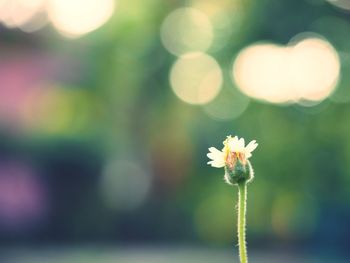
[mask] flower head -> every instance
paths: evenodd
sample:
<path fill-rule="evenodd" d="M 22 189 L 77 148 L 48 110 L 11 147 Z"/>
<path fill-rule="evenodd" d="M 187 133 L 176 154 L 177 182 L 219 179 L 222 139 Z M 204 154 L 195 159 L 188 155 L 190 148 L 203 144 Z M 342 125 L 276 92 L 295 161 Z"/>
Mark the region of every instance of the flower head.
<path fill-rule="evenodd" d="M 239 139 L 237 136 L 233 137 L 231 136 L 227 136 L 226 140 L 223 142 L 224 146 L 222 150 L 220 151 L 214 147 L 210 147 L 207 155 L 211 160 L 207 163 L 212 166 L 218 168 L 224 167 L 226 165 L 230 167 L 233 167 L 238 158 L 242 163 L 246 163 L 248 159 L 252 156 L 252 151 L 254 151 L 258 145 L 255 140 L 251 141 L 246 147 L 245 144 L 245 140 L 242 138 Z"/>
<path fill-rule="evenodd" d="M 230 184 L 234 184 L 241 180 L 250 181 L 253 177 L 253 171 L 250 163 L 248 160 L 252 155 L 252 151 L 254 151 L 258 145 L 255 140 L 251 141 L 245 147 L 245 139 L 236 137 L 228 136 L 223 143 L 224 147 L 221 151 L 214 147 L 210 147 L 207 155 L 211 160 L 207 163 L 212 166 L 218 168 L 225 167 L 225 180 Z"/>

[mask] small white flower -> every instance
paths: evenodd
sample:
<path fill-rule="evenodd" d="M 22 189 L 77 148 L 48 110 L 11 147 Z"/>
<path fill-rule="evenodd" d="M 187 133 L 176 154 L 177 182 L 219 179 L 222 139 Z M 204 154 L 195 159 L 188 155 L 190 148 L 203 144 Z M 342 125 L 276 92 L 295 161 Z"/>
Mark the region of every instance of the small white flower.
<path fill-rule="evenodd" d="M 244 164 L 246 163 L 248 159 L 252 156 L 252 151 L 254 151 L 258 145 L 255 140 L 251 141 L 246 147 L 245 144 L 245 140 L 241 137 L 240 139 L 236 136 L 233 137 L 229 135 L 223 143 L 225 145 L 221 151 L 214 147 L 210 147 L 207 155 L 211 160 L 207 163 L 213 167 L 220 168 L 226 166 L 232 169 L 236 163 L 237 159 Z"/>

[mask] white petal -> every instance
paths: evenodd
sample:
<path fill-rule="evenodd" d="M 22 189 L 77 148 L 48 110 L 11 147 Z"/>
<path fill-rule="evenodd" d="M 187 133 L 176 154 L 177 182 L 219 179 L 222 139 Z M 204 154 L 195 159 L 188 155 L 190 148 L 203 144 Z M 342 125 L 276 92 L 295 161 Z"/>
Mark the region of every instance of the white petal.
<path fill-rule="evenodd" d="M 240 138 L 242 139 L 239 139 L 237 146 L 237 152 L 244 152 L 245 148 L 245 142 L 244 138 Z"/>
<path fill-rule="evenodd" d="M 221 153 L 209 153 L 208 152 L 207 157 L 213 160 L 219 159 L 223 159 L 223 154 Z"/>
<path fill-rule="evenodd" d="M 250 153 L 256 149 L 258 145 L 255 140 L 254 140 L 250 142 L 245 148 L 246 153 Z"/>
<path fill-rule="evenodd" d="M 221 151 L 214 147 L 210 147 L 209 150 L 211 153 L 217 153 L 217 152 L 221 153 Z"/>
<path fill-rule="evenodd" d="M 220 161 L 221 160 L 213 160 L 211 161 L 210 161 L 206 164 L 209 164 L 213 167 L 220 168 L 225 166 L 225 164 L 224 160 Z"/>
<path fill-rule="evenodd" d="M 227 143 L 228 145 L 229 150 L 231 151 L 235 151 L 236 147 L 238 143 L 238 137 L 236 136 L 232 138 L 231 137 L 229 138 Z"/>
<path fill-rule="evenodd" d="M 209 149 L 209 153 L 207 155 L 210 159 L 214 159 L 212 160 L 222 157 L 223 159 L 223 152 L 222 152 L 214 147 L 210 147 Z"/>
<path fill-rule="evenodd" d="M 230 141 L 234 139 L 234 137 L 233 139 L 231 135 L 230 135 L 228 136 L 227 136 L 225 140 L 223 142 L 224 146 L 225 145 Z"/>
<path fill-rule="evenodd" d="M 231 139 L 236 143 L 237 143 L 239 139 L 238 136 L 235 136 Z"/>
<path fill-rule="evenodd" d="M 220 151 L 214 147 L 210 147 L 209 150 L 210 151 L 207 155 L 207 157 L 211 159 L 208 163 L 209 164 L 214 167 L 215 167 L 219 168 L 224 166 L 225 165 L 224 158 L 224 153 Z"/>
<path fill-rule="evenodd" d="M 238 139 L 238 137 L 236 136 L 231 140 L 229 142 L 229 147 L 231 152 L 244 152 L 245 150 L 245 142 L 243 138 Z"/>

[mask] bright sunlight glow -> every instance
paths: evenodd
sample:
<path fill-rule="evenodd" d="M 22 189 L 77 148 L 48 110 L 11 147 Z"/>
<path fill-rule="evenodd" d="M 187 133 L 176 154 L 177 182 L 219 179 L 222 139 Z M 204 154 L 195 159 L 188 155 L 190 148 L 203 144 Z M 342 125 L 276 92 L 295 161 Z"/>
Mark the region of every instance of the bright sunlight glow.
<path fill-rule="evenodd" d="M 340 73 L 340 62 L 339 57 L 335 49 L 324 39 L 313 37 L 308 37 L 300 40 L 288 46 L 280 46 L 269 43 L 262 43 L 254 44 L 242 50 L 237 57 L 234 63 L 233 70 L 233 76 L 236 83 L 243 93 L 251 97 L 273 103 L 286 103 L 302 101 L 321 101 L 328 97 L 334 90 L 338 81 Z"/>
<path fill-rule="evenodd" d="M 11 28 L 20 27 L 24 26 L 37 16 L 40 12 L 44 11 L 45 1 L 47 0 L 13 0 L 9 1 L 0 1 L 0 21 L 7 27 Z"/>
<path fill-rule="evenodd" d="M 50 0 L 48 7 L 48 15 L 50 19 L 53 24 L 63 35 L 71 37 L 78 37 L 85 34 L 97 29 L 105 23 L 112 15 L 114 11 L 114 0 Z"/>

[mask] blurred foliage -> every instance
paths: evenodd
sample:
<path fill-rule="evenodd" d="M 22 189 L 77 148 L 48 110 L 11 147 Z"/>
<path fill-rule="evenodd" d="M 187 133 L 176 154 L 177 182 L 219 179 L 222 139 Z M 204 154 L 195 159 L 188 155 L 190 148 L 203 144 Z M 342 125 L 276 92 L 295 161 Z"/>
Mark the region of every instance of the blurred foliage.
<path fill-rule="evenodd" d="M 221 47 L 207 52 L 217 59 L 224 72 L 225 94 L 244 98 L 238 110 L 218 95 L 225 111 L 234 111 L 233 118 L 229 114 L 220 119 L 210 114 L 217 106 L 210 104 L 204 107 L 186 104 L 178 99 L 170 89 L 169 72 L 176 58 L 167 52 L 162 45 L 159 32 L 163 19 L 175 8 L 191 5 L 202 1 L 165 1 L 155 0 L 133 1 L 120 0 L 114 15 L 102 28 L 78 39 L 67 39 L 59 35 L 49 25 L 34 33 L 24 33 L 16 29 L 0 28 L 0 57 L 4 58 L 2 66 L 10 65 L 11 58 L 23 58 L 22 54 L 29 55 L 31 61 L 46 59 L 55 61 L 54 74 L 43 73 L 33 86 L 41 85 L 39 95 L 28 105 L 18 101 L 20 115 L 1 119 L 0 156 L 2 165 L 12 159 L 29 165 L 40 179 L 47 194 L 49 204 L 45 216 L 40 217 L 36 223 L 25 227 L 12 227 L 0 222 L 0 238 L 3 243 L 28 241 L 37 242 L 117 241 L 122 243 L 143 242 L 197 242 L 214 245 L 230 245 L 234 240 L 236 191 L 223 183 L 223 171 L 208 168 L 206 154 L 209 146 L 219 147 L 226 135 L 235 134 L 255 140 L 260 144 L 252 159 L 257 176 L 249 187 L 248 238 L 252 245 L 265 246 L 282 242 L 291 246 L 304 245 L 307 240 L 310 247 L 326 247 L 331 250 L 340 249 L 346 250 L 350 234 L 348 224 L 350 217 L 350 178 L 349 67 L 350 37 L 347 32 L 350 27 L 349 14 L 321 0 L 218 1 L 214 4 L 233 16 L 230 33 L 223 38 Z M 288 105 L 275 105 L 252 100 L 242 95 L 232 83 L 230 74 L 233 60 L 239 50 L 252 42 L 264 40 L 285 44 L 295 35 L 307 31 L 319 33 L 330 41 L 342 55 L 342 78 L 334 94 L 316 106 Z M 147 192 L 137 207 L 109 206 L 105 201 L 101 184 L 108 162 L 124 162 L 133 163 L 132 171 L 141 171 L 151 186 L 148 191 L 139 181 L 129 180 L 115 188 L 129 195 L 131 202 L 139 190 Z"/>

